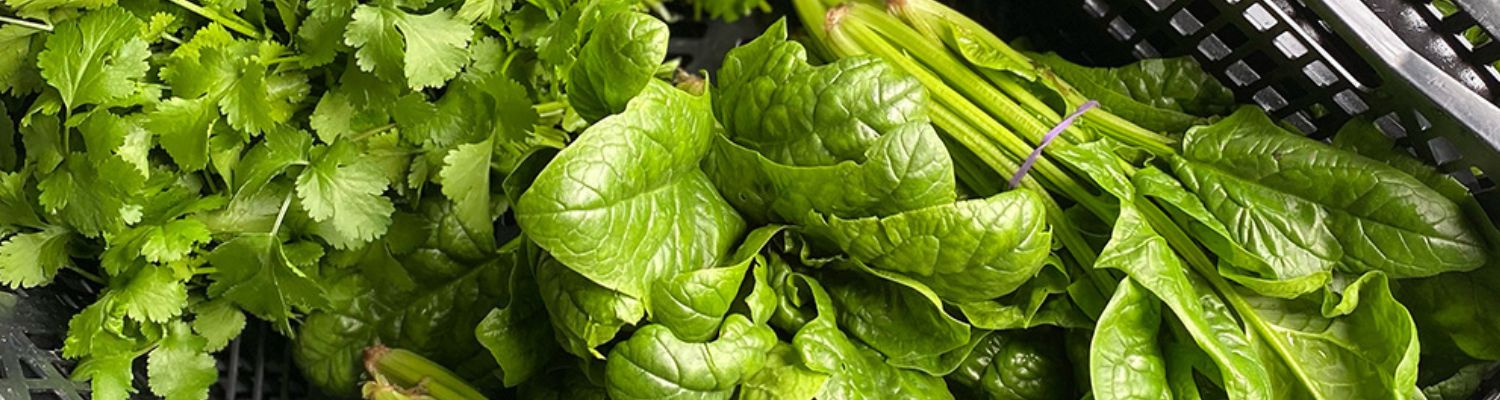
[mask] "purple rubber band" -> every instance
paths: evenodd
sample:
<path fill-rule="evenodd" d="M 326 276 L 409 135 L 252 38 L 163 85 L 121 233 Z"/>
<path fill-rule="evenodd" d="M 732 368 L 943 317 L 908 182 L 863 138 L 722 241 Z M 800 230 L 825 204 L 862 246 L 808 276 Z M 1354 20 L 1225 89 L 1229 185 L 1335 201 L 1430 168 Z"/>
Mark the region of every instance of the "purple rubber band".
<path fill-rule="evenodd" d="M 1032 167 L 1038 158 L 1040 158 L 1043 149 L 1047 146 L 1079 117 L 1085 112 L 1093 108 L 1098 106 L 1098 102 L 1094 100 L 1089 100 L 1072 113 L 1065 118 L 1056 126 L 1049 131 L 1042 139 L 1038 146 L 1032 151 L 1028 157 L 1019 168 L 1014 176 L 1009 181 L 1010 188 L 1015 188 L 1019 186 L 1022 179 Z"/>

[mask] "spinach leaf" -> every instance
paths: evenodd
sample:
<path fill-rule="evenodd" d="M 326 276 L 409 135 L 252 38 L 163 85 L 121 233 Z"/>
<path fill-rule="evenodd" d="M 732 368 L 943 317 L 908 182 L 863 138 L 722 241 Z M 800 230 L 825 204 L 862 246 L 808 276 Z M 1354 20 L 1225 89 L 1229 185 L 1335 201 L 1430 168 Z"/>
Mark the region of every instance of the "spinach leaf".
<path fill-rule="evenodd" d="M 1435 384 L 1422 388 L 1422 392 L 1427 400 L 1454 400 L 1471 399 L 1480 388 L 1486 378 L 1495 367 L 1494 363 L 1478 363 L 1465 366 L 1451 377 Z"/>
<path fill-rule="evenodd" d="M 785 342 L 778 342 L 767 355 L 764 367 L 753 375 L 745 379 L 739 389 L 739 399 L 746 400 L 812 400 L 821 391 L 830 376 L 812 370 L 803 364 L 795 348 Z"/>
<path fill-rule="evenodd" d="M 1131 203 L 1125 201 L 1122 205 L 1111 240 L 1101 253 L 1095 266 L 1105 268 L 1116 268 L 1126 273 L 1136 285 L 1146 289 L 1168 306 L 1195 341 L 1217 364 L 1231 398 L 1269 398 L 1272 382 L 1254 353 L 1249 340 L 1223 301 L 1200 279 L 1189 271 L 1185 264 Z"/>
<path fill-rule="evenodd" d="M 993 299 L 1010 293 L 1037 274 L 1043 265 L 1051 246 L 1050 233 L 1046 227 L 1043 203 L 1039 196 L 1028 190 L 1015 190 L 983 199 L 970 200 L 906 212 L 883 218 L 865 218 L 848 220 L 832 217 L 825 223 L 807 228 L 812 234 L 827 238 L 855 259 L 867 262 L 874 268 L 903 274 L 932 288 L 939 296 L 952 301 L 973 301 Z"/>
<path fill-rule="evenodd" d="M 782 227 L 769 225 L 752 231 L 733 256 L 722 267 L 686 272 L 652 283 L 652 295 L 645 305 L 652 321 L 670 328 L 675 336 L 689 342 L 700 342 L 712 338 L 740 292 L 745 275 L 761 250 Z"/>
<path fill-rule="evenodd" d="M 886 215 L 901 211 L 952 202 L 955 189 L 952 163 L 936 133 L 925 123 L 925 94 L 915 80 L 873 58 L 850 59 L 818 67 L 807 64 L 805 50 L 795 42 L 787 41 L 784 24 L 777 24 L 756 40 L 730 52 L 720 73 L 715 104 L 717 114 L 725 129 L 703 166 L 728 199 L 753 221 L 786 221 L 806 224 L 809 211 L 849 218 Z"/>
<path fill-rule="evenodd" d="M 1072 63 L 1054 54 L 1032 54 L 1032 59 L 1048 67 L 1051 72 L 1088 98 L 1098 99 L 1104 109 L 1145 128 L 1157 131 L 1180 132 L 1206 121 L 1208 117 L 1225 114 L 1231 111 L 1235 102 L 1232 93 L 1215 78 L 1202 70 L 1196 61 L 1189 57 L 1142 60 L 1129 65 L 1113 68 L 1091 68 Z"/>
<path fill-rule="evenodd" d="M 983 394 L 992 399 L 1029 400 L 1068 399 L 1075 398 L 1071 367 L 1063 348 L 1061 337 L 1052 330 L 998 332 L 988 335 L 957 371 L 949 377 L 951 381 L 971 388 L 976 395 Z"/>
<path fill-rule="evenodd" d="M 514 387 L 528 380 L 542 371 L 555 354 L 557 349 L 551 324 L 542 324 L 539 320 L 547 317 L 545 308 L 539 301 L 540 295 L 536 280 L 529 265 L 519 265 L 511 269 L 509 280 L 509 298 L 505 307 L 492 309 L 475 328 L 475 336 L 479 343 L 488 350 L 500 367 L 503 384 L 508 387 Z"/>
<path fill-rule="evenodd" d="M 559 152 L 515 205 L 516 218 L 524 232 L 558 261 L 607 289 L 637 298 L 646 298 L 651 281 L 715 265 L 744 230 L 746 224 L 719 195 L 697 165 L 711 143 L 714 124 L 708 98 L 691 95 L 655 81 L 620 114 L 605 119 L 586 130 L 574 144 Z"/>
<path fill-rule="evenodd" d="M 651 16 L 634 12 L 622 12 L 604 16 L 600 19 L 578 54 L 578 61 L 572 67 L 568 82 L 569 102 L 585 120 L 594 121 L 625 110 L 628 102 L 645 88 L 666 55 L 669 32 L 666 24 Z"/>
<path fill-rule="evenodd" d="M 817 309 L 817 317 L 803 325 L 794 336 L 793 343 L 805 364 L 813 370 L 830 376 L 817 398 L 857 399 L 878 398 L 940 399 L 952 399 L 941 379 L 918 371 L 898 368 L 886 362 L 879 353 L 852 340 L 837 328 L 835 308 L 829 295 L 817 281 L 804 276 L 793 276 L 794 280 L 809 291 Z"/>
<path fill-rule="evenodd" d="M 550 258 L 544 258 L 537 267 L 536 278 L 543 303 L 549 314 L 557 341 L 566 351 L 580 358 L 605 358 L 595 348 L 613 339 L 623 326 L 637 323 L 644 317 L 645 307 L 638 299 L 601 286 Z"/>
<path fill-rule="evenodd" d="M 1090 350 L 1090 370 L 1094 398 L 1102 400 L 1123 399 L 1163 399 L 1172 398 L 1167 379 L 1167 370 L 1161 350 L 1156 342 L 1161 320 L 1160 304 L 1147 290 L 1130 278 L 1122 281 L 1098 322 Z"/>
<path fill-rule="evenodd" d="M 1476 268 L 1488 258 L 1479 234 L 1467 223 L 1457 205 L 1414 178 L 1386 164 L 1334 148 L 1281 130 L 1262 112 L 1247 107 L 1216 124 L 1187 132 L 1183 147 L 1183 156 L 1172 160 L 1174 170 L 1188 189 L 1197 194 L 1211 212 L 1230 227 L 1234 240 L 1255 253 L 1281 256 L 1272 260 L 1274 271 L 1298 271 L 1289 276 L 1300 276 L 1336 267 L 1349 272 L 1383 271 L 1394 277 L 1417 277 Z"/>
<path fill-rule="evenodd" d="M 354 395 L 362 370 L 363 349 L 377 343 L 406 348 L 446 365 L 465 365 L 477 359 L 478 369 L 462 369 L 457 372 L 470 379 L 489 374 L 494 367 L 494 362 L 476 338 L 474 328 L 499 301 L 507 295 L 509 278 L 516 261 L 510 253 L 493 261 L 471 267 L 454 263 L 439 253 L 415 249 L 397 256 L 399 260 L 393 266 L 416 282 L 419 288 L 407 291 L 385 289 L 360 273 L 346 273 L 328 280 L 328 297 L 332 305 L 325 311 L 309 314 L 299 329 L 298 340 L 294 342 L 293 355 L 300 369 L 314 385 L 327 393 L 342 397 Z M 360 263 L 370 263 L 373 259 L 361 259 Z"/>
<path fill-rule="evenodd" d="M 648 325 L 640 329 L 630 338 L 616 345 L 606 361 L 606 384 L 610 397 L 616 399 L 728 399 L 738 384 L 761 369 L 764 365 L 767 354 L 777 342 L 775 333 L 770 327 L 753 325 L 744 315 L 734 314 L 726 319 L 716 340 L 704 344 L 684 341 L 674 336 L 669 328 L 659 325 Z"/>
<path fill-rule="evenodd" d="M 1392 297 L 1386 276 L 1378 272 L 1370 272 L 1345 287 L 1341 297 L 1328 293 L 1321 302 L 1307 298 L 1288 300 L 1243 293 L 1248 309 L 1240 309 L 1242 317 L 1262 343 L 1262 356 L 1273 375 L 1291 379 L 1272 379 L 1279 384 L 1278 396 L 1289 395 L 1322 399 L 1337 398 L 1411 398 L 1416 390 L 1418 339 L 1410 314 Z"/>
<path fill-rule="evenodd" d="M 888 364 L 920 370 L 937 376 L 949 372 L 942 359 L 948 353 L 959 350 L 971 340 L 970 326 L 945 313 L 940 300 L 929 291 L 914 288 L 857 272 L 849 271 L 817 275 L 836 307 L 840 309 L 836 319 L 840 328 L 886 356 Z"/>

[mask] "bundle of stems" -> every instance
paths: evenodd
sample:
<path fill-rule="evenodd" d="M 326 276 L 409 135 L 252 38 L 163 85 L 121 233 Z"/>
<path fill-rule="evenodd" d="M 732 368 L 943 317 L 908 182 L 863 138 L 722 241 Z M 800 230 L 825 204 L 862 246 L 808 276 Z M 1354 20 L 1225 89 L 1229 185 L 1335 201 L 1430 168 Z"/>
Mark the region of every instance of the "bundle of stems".
<path fill-rule="evenodd" d="M 1059 125 L 1067 111 L 1089 100 L 1073 87 L 966 16 L 934 0 L 853 0 L 794 0 L 794 6 L 818 49 L 833 57 L 876 56 L 914 77 L 927 89 L 932 100 L 929 113 L 934 125 L 944 134 L 959 168 L 959 180 L 973 191 L 995 190 L 996 175 L 1009 177 L 1033 152 L 1049 129 Z M 1062 205 L 1078 205 L 1103 221 L 1113 221 L 1119 207 L 1081 166 L 1044 155 L 1036 159 L 1032 171 L 1020 181 L 1020 186 L 1048 194 L 1048 219 L 1065 252 L 1087 277 L 1068 291 L 1084 312 L 1096 317 L 1120 279 L 1114 272 L 1092 268 L 1100 250 L 1089 245 Z M 1177 154 L 1176 139 L 1149 130 L 1100 108 L 1083 113 L 1079 123 L 1068 127 L 1043 151 L 1050 152 L 1106 138 L 1162 158 Z M 1225 284 L 1214 272 L 1209 256 L 1167 214 L 1147 201 L 1141 201 L 1143 213 L 1190 265 L 1216 283 Z M 1128 161 L 1117 157 L 1118 167 L 1127 171 L 1133 168 Z"/>

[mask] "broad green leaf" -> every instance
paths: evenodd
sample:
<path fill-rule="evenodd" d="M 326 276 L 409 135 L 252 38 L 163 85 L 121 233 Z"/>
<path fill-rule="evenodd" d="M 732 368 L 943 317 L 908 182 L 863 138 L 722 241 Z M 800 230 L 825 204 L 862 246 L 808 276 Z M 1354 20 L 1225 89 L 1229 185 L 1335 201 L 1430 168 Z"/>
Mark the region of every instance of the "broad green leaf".
<path fill-rule="evenodd" d="M 1121 283 L 1099 321 L 1090 350 L 1090 374 L 1094 398 L 1102 400 L 1127 399 L 1171 399 L 1167 379 L 1167 370 L 1161 350 L 1157 343 L 1157 333 L 1161 324 L 1160 304 L 1149 292 L 1128 277 Z"/>
<path fill-rule="evenodd" d="M 72 264 L 67 249 L 68 241 L 75 236 L 69 230 L 59 227 L 49 227 L 45 230 L 29 233 L 22 233 L 11 236 L 0 243 L 0 284 L 14 288 L 28 288 L 49 284 L 59 270 Z"/>
<path fill-rule="evenodd" d="M 47 40 L 46 49 L 37 57 L 37 64 L 47 83 L 57 89 L 65 105 L 71 109 L 86 104 L 104 104 L 129 96 L 137 91 L 137 86 L 148 70 L 146 59 L 149 55 L 146 42 L 138 38 L 143 23 L 122 8 L 110 7 L 87 13 L 80 18 L 60 23 Z"/>
<path fill-rule="evenodd" d="M 1281 240 L 1269 235 L 1260 236 L 1260 247 L 1256 252 L 1241 245 L 1230 232 L 1230 228 L 1218 219 L 1198 196 L 1186 190 L 1180 182 L 1159 169 L 1148 167 L 1137 172 L 1131 179 L 1141 195 L 1160 201 L 1175 213 L 1187 217 L 1176 219 L 1200 242 L 1219 258 L 1221 275 L 1264 295 L 1286 298 L 1292 298 L 1318 290 L 1329 282 L 1331 274 L 1322 261 L 1299 264 L 1297 260 L 1283 258 L 1283 254 L 1293 254 L 1301 250 L 1281 251 L 1281 249 L 1300 249 L 1298 244 Z"/>
<path fill-rule="evenodd" d="M 218 380 L 218 372 L 214 359 L 205 350 L 207 340 L 194 334 L 185 322 L 176 321 L 166 325 L 166 335 L 148 357 L 148 382 L 153 392 L 169 400 L 198 400 L 207 399 L 209 395 L 208 388 Z"/>
<path fill-rule="evenodd" d="M 181 314 L 187 306 L 187 289 L 183 282 L 177 279 L 169 267 L 154 265 L 142 265 L 134 274 L 130 281 L 117 289 L 116 299 L 126 315 L 134 320 L 162 323 Z"/>
<path fill-rule="evenodd" d="M 490 178 L 492 154 L 494 145 L 492 138 L 476 143 L 461 145 L 448 153 L 444 160 L 444 166 L 440 174 L 443 194 L 454 203 L 456 216 L 471 239 L 483 249 L 494 249 L 494 220 L 491 210 Z"/>
<path fill-rule="evenodd" d="M 926 121 L 926 97 L 921 84 L 874 57 L 859 57 L 844 59 L 819 67 L 808 65 L 805 49 L 799 43 L 787 40 L 785 24 L 772 25 L 760 38 L 729 52 L 719 73 L 715 101 L 716 113 L 725 128 L 725 136 L 736 143 L 760 153 L 776 163 L 801 166 L 828 166 L 843 161 L 863 162 L 876 142 L 896 128 L 909 123 Z M 937 163 L 925 160 L 896 168 L 940 168 L 952 170 L 947 160 Z"/>
<path fill-rule="evenodd" d="M 1032 55 L 1032 59 L 1043 65 L 1086 97 L 1099 100 L 1103 109 L 1153 131 L 1180 132 L 1207 121 L 1207 117 L 1228 114 L 1235 103 L 1232 93 L 1214 77 L 1203 71 L 1194 59 L 1187 57 L 1143 60 L 1129 65 L 1113 68 L 1091 68 L 1074 64 L 1051 53 Z"/>
<path fill-rule="evenodd" d="M 361 69 L 372 72 L 390 81 L 403 76 L 410 87 L 417 90 L 430 87 L 439 87 L 455 76 L 468 60 L 466 49 L 472 34 L 472 28 L 462 20 L 455 18 L 452 11 L 444 9 L 421 15 L 413 14 L 388 6 L 361 5 L 356 9 L 344 35 L 345 43 L 357 49 L 356 58 Z"/>
<path fill-rule="evenodd" d="M 1036 275 L 1043 265 L 1051 246 L 1050 233 L 1046 226 L 1042 199 L 1030 190 L 1015 190 L 984 199 L 976 199 L 900 213 L 884 218 L 867 218 L 848 220 L 832 218 L 823 225 L 809 228 L 812 234 L 825 237 L 856 259 L 864 261 L 874 268 L 904 274 L 928 286 L 944 299 L 961 302 L 993 299 L 1012 292 Z"/>
<path fill-rule="evenodd" d="M 613 339 L 623 326 L 635 324 L 644 317 L 645 307 L 638 299 L 601 286 L 550 258 L 542 261 L 537 267 L 536 276 L 541 297 L 550 317 L 558 344 L 566 351 L 580 358 L 605 358 L 595 348 Z"/>
<path fill-rule="evenodd" d="M 499 364 L 504 385 L 508 387 L 514 387 L 541 373 L 556 351 L 556 343 L 553 338 L 554 334 L 549 324 L 540 323 L 540 319 L 546 318 L 546 310 L 541 303 L 537 282 L 530 269 L 523 265 L 511 269 L 509 301 L 505 307 L 492 310 L 475 328 L 475 337 L 490 353 Z"/>
<path fill-rule="evenodd" d="M 1413 157 L 1382 132 L 1376 123 L 1363 118 L 1355 118 L 1346 123 L 1333 137 L 1330 144 L 1335 147 L 1351 151 L 1376 160 L 1384 162 L 1395 168 L 1411 175 L 1456 203 L 1462 203 L 1470 198 L 1468 189 L 1452 177 Z"/>
<path fill-rule="evenodd" d="M 675 337 L 692 342 L 705 341 L 713 337 L 731 306 L 738 296 L 747 272 L 758 259 L 757 255 L 782 228 L 778 226 L 767 226 L 752 231 L 740 245 L 739 249 L 719 267 L 686 272 L 664 279 L 653 282 L 646 306 L 651 321 L 670 328 Z M 752 322 L 764 323 L 755 317 L 762 317 L 752 312 Z"/>
<path fill-rule="evenodd" d="M 602 17 L 578 54 L 578 62 L 573 65 L 568 81 L 568 101 L 586 120 L 595 121 L 624 110 L 631 99 L 644 89 L 666 56 L 669 32 L 666 23 L 646 14 L 627 11 Z"/>
<path fill-rule="evenodd" d="M 943 305 L 929 290 L 925 293 L 913 288 L 859 273 L 845 272 L 818 275 L 834 304 L 842 311 L 837 314 L 838 326 L 850 335 L 885 355 L 887 362 L 896 366 L 920 370 L 933 374 L 943 374 L 939 358 L 948 352 L 958 350 L 970 341 L 971 333 L 968 325 L 954 318 L 942 309 Z"/>
<path fill-rule="evenodd" d="M 1279 255 L 1287 267 L 1325 271 L 1335 267 L 1347 272 L 1382 271 L 1396 278 L 1429 276 L 1448 271 L 1470 270 L 1483 264 L 1488 256 L 1480 237 L 1456 204 L 1416 179 L 1384 163 L 1338 149 L 1281 130 L 1261 111 L 1245 108 L 1218 123 L 1190 131 L 1184 140 L 1183 156 L 1173 160 L 1175 172 L 1189 190 L 1197 194 L 1221 221 L 1231 221 L 1233 239 L 1252 252 Z"/>
<path fill-rule="evenodd" d="M 811 370 L 804 366 L 794 347 L 784 342 L 778 342 L 767 355 L 764 367 L 744 380 L 740 385 L 737 398 L 743 400 L 812 400 L 820 392 L 829 378 L 828 375 Z"/>
<path fill-rule="evenodd" d="M 295 310 L 305 311 L 326 306 L 327 302 L 322 288 L 303 271 L 322 257 L 322 248 L 309 242 L 302 242 L 285 245 L 277 238 L 266 235 L 245 235 L 220 244 L 208 257 L 208 261 L 217 271 L 208 289 L 210 296 L 227 298 L 247 311 L 261 318 L 285 325 Z"/>
<path fill-rule="evenodd" d="M 649 86 L 623 113 L 605 119 L 586 130 L 577 141 L 560 152 L 516 203 L 516 219 L 531 239 L 565 265 L 606 288 L 640 299 L 646 296 L 651 281 L 711 266 L 725 255 L 746 224 L 717 193 L 698 166 L 712 139 L 713 120 L 707 97 L 694 96 L 660 83 Z"/>
<path fill-rule="evenodd" d="M 817 398 L 860 399 L 885 398 L 929 399 L 953 399 L 941 379 L 915 370 L 902 369 L 887 363 L 879 353 L 862 345 L 839 330 L 835 320 L 837 312 L 829 296 L 815 280 L 803 277 L 793 277 L 802 282 L 809 291 L 817 311 L 817 316 L 797 330 L 793 340 L 793 345 L 802 358 L 802 363 L 812 370 L 829 376 Z"/>
<path fill-rule="evenodd" d="M 1147 290 L 1167 306 L 1184 326 L 1191 337 L 1216 363 L 1231 398 L 1242 399 L 1269 398 L 1272 382 L 1256 356 L 1248 338 L 1225 304 L 1206 283 L 1195 275 L 1132 203 L 1123 202 L 1109 243 L 1100 254 L 1095 267 L 1118 269 L 1126 273 L 1134 284 Z"/>
<path fill-rule="evenodd" d="M 389 184 L 371 161 L 355 153 L 351 145 L 335 144 L 309 165 L 297 178 L 297 193 L 303 207 L 314 221 L 329 223 L 337 234 L 332 237 L 325 235 L 336 247 L 347 248 L 351 244 L 364 243 L 384 235 L 390 224 L 390 217 L 394 210 L 391 200 L 382 195 Z"/>
<path fill-rule="evenodd" d="M 1455 400 L 1472 399 L 1482 386 L 1487 376 L 1494 370 L 1495 364 L 1491 363 L 1479 363 L 1465 366 L 1452 376 L 1438 383 L 1422 388 L 1422 392 L 1427 400 Z"/>
<path fill-rule="evenodd" d="M 715 340 L 705 343 L 688 342 L 675 337 L 668 328 L 658 325 L 647 325 L 611 350 L 605 368 L 606 386 L 611 398 L 620 400 L 637 399 L 729 399 L 738 384 L 761 369 L 764 365 L 767 354 L 777 342 L 776 334 L 770 327 L 753 325 L 744 315 L 734 314 L 726 319 Z"/>
<path fill-rule="evenodd" d="M 994 332 L 984 337 L 981 342 L 949 379 L 971 389 L 973 397 L 986 396 L 993 399 L 1060 399 L 1077 397 L 1070 364 L 1064 349 L 1060 331 L 1047 330 Z"/>
<path fill-rule="evenodd" d="M 1277 357 L 1263 358 L 1267 363 L 1284 363 L 1285 366 L 1267 367 L 1295 378 L 1292 382 L 1276 380 L 1277 384 L 1289 387 L 1278 391 L 1301 392 L 1307 397 L 1322 399 L 1343 398 L 1411 398 L 1416 385 L 1416 371 L 1419 345 L 1415 327 L 1410 314 L 1391 296 L 1386 277 L 1380 272 L 1370 272 L 1345 287 L 1341 299 L 1330 293 L 1321 302 L 1304 299 L 1288 300 L 1257 296 L 1242 292 L 1248 307 L 1239 311 L 1246 324 L 1254 330 L 1268 351 Z"/>

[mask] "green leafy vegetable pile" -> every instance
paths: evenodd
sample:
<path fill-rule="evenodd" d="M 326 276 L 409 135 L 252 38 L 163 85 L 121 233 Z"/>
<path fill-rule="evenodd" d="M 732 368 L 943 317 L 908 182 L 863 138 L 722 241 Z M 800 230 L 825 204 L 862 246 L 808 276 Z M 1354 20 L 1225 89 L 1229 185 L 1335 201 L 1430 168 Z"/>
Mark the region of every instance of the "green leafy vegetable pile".
<path fill-rule="evenodd" d="M 254 316 L 293 339 L 293 357 L 318 396 L 379 398 L 841 399 L 846 398 L 1459 398 L 1474 390 L 1500 354 L 1500 267 L 1492 267 L 1498 234 L 1462 185 L 1402 153 L 1369 122 L 1352 122 L 1328 145 L 1290 134 L 1254 108 L 1235 108 L 1232 95 L 1187 59 L 1150 60 L 1114 69 L 1082 67 L 1052 55 L 1018 52 L 962 15 L 929 0 L 848 3 L 796 0 L 807 39 L 792 41 L 784 21 L 728 54 L 712 82 L 676 71 L 661 3 L 627 0 L 148 1 L 10 1 L 0 27 L 0 145 L 0 283 L 21 290 L 63 279 L 90 279 L 103 288 L 96 302 L 73 317 L 63 352 L 99 399 L 124 399 L 141 389 L 169 399 L 204 399 L 217 376 L 214 358 Z M 1004 184 L 1063 115 L 1092 98 L 1102 105 L 1062 132 L 1014 190 Z M 710 17 L 735 18 L 765 7 L 761 1 L 697 0 L 690 5 Z M 133 381 L 144 357 L 145 385 Z"/>

